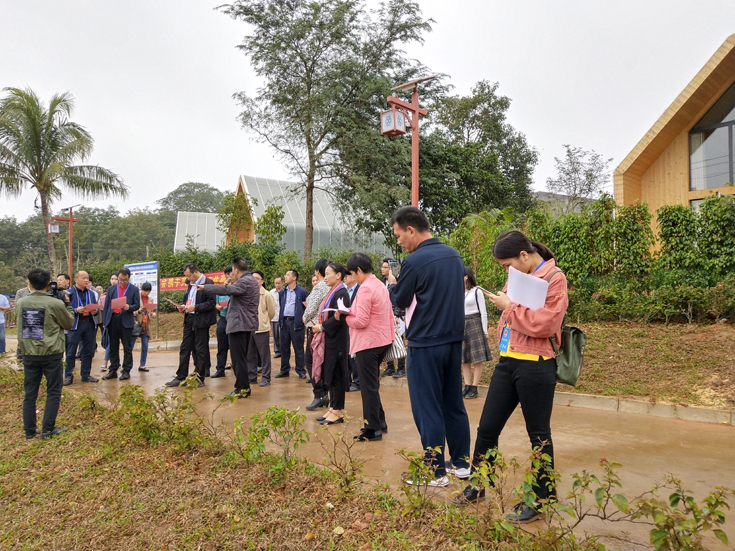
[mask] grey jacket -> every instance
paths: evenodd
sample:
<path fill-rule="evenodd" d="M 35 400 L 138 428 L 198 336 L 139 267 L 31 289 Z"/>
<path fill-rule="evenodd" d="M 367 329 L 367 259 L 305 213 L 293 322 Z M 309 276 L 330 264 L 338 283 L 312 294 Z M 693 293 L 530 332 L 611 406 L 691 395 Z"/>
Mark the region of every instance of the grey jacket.
<path fill-rule="evenodd" d="M 208 284 L 203 286 L 205 291 L 213 295 L 225 295 L 231 297 L 228 307 L 226 333 L 245 332 L 253 332 L 257 331 L 259 323 L 258 311 L 260 296 L 260 285 L 250 272 L 247 272 L 230 285 L 216 285 Z"/>

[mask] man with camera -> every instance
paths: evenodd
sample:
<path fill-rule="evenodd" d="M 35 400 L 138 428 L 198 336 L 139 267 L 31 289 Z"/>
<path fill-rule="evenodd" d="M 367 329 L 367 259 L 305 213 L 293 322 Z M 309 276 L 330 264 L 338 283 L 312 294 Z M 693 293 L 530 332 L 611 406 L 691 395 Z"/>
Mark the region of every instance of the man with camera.
<path fill-rule="evenodd" d="M 23 357 L 25 397 L 23 403 L 23 417 L 24 429 L 27 439 L 34 439 L 37 433 L 36 403 L 42 377 L 47 379 L 46 402 L 42 425 L 41 439 L 47 439 L 62 432 L 55 424 L 61 399 L 63 371 L 62 357 L 64 350 L 64 330 L 70 330 L 74 323 L 74 313 L 66 293 L 48 289 L 51 277 L 49 270 L 35 269 L 28 274 L 28 280 L 33 290 L 31 294 L 18 300 L 16 304 L 16 316 L 18 331 L 18 341 Z"/>

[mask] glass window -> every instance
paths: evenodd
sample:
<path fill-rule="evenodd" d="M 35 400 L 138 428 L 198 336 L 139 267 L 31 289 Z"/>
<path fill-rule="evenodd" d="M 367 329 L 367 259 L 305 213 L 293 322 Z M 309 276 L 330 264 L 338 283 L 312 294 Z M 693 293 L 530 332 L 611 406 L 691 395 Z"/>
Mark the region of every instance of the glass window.
<path fill-rule="evenodd" d="M 694 127 L 690 132 L 689 140 L 690 160 L 690 190 L 694 191 L 722 187 L 728 182 L 733 183 L 735 174 L 734 166 L 735 152 L 735 82 L 725 92 Z"/>
<path fill-rule="evenodd" d="M 691 190 L 704 190 L 724 186 L 730 179 L 731 166 L 730 145 L 730 129 L 726 127 L 720 127 L 711 130 L 690 134 L 690 156 Z"/>
<path fill-rule="evenodd" d="M 691 200 L 690 203 L 690 208 L 696 212 L 700 210 L 699 209 L 704 200 L 702 199 L 698 199 L 696 200 Z"/>

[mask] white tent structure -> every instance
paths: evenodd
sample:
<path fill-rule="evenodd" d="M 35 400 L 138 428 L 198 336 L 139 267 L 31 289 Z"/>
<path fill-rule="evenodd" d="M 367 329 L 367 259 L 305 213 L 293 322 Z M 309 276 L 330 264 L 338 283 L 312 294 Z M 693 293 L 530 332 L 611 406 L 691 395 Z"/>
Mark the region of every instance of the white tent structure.
<path fill-rule="evenodd" d="M 298 191 L 298 185 L 292 182 L 241 175 L 238 180 L 236 194 L 246 194 L 255 223 L 269 205 L 278 205 L 283 208 L 284 216 L 282 223 L 287 228 L 282 241 L 287 251 L 303 251 L 306 226 L 306 202 L 303 190 Z M 321 247 L 328 247 L 337 250 L 358 250 L 368 253 L 389 254 L 389 250 L 384 244 L 383 236 L 376 233 L 371 235 L 358 233 L 344 217 L 334 201 L 328 193 L 320 189 L 314 189 L 313 236 L 313 251 L 317 250 Z M 216 214 L 205 213 L 179 212 L 177 218 L 174 252 L 186 250 L 187 244 L 201 251 L 214 252 L 226 243 L 226 234 L 218 228 Z M 244 232 L 237 237 L 241 240 L 258 240 L 253 231 Z"/>
<path fill-rule="evenodd" d="M 187 212 L 179 211 L 177 214 L 177 220 L 174 245 L 174 252 L 183 251 L 189 246 L 201 251 L 213 253 L 220 247 L 225 245 L 226 234 L 217 227 L 217 215 L 210 213 Z"/>
<path fill-rule="evenodd" d="M 287 229 L 282 241 L 287 250 L 303 251 L 306 225 L 306 200 L 303 190 L 297 191 L 298 185 L 292 182 L 243 175 L 239 177 L 237 193 L 246 193 L 253 214 L 254 222 L 271 205 L 280 205 L 284 212 L 283 224 Z M 328 193 L 320 189 L 314 189 L 313 226 L 313 251 L 323 246 L 339 250 L 358 250 L 369 253 L 387 254 L 389 250 L 384 244 L 383 236 L 377 233 L 370 235 L 358 233 L 343 216 L 336 204 Z"/>

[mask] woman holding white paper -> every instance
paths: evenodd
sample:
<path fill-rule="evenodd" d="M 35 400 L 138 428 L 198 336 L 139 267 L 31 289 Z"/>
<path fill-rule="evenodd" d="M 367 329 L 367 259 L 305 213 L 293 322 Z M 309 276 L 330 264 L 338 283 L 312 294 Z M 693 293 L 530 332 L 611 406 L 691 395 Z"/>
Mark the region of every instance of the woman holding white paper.
<path fill-rule="evenodd" d="M 567 284 L 566 277 L 556 265 L 553 253 L 543 244 L 531 241 L 520 231 L 506 231 L 497 238 L 493 251 L 495 259 L 508 270 L 512 267 L 521 272 L 548 281 L 548 290 L 543 308 L 533 309 L 510 300 L 504 291 L 497 294 L 486 292 L 487 296 L 502 313 L 498 326 L 500 360 L 494 370 L 478 429 L 473 459 L 472 469 L 476 469 L 483 460 L 492 463 L 492 457 L 487 458 L 487 452 L 497 447 L 500 434 L 512 412 L 520 403 L 532 447 L 551 457 L 549 468 L 540 467 L 534 489 L 537 498 L 533 508 L 523 502 L 518 503 L 508 517 L 510 521 L 520 523 L 533 521 L 540 515 L 539 508 L 545 502 L 556 498 L 555 488 L 551 487 L 548 471 L 553 469 L 553 447 L 550 424 L 556 381 L 556 360 L 550 337 L 555 336 L 557 343 L 561 338 L 561 328 L 568 304 Z M 454 501 L 458 506 L 472 503 L 484 496 L 485 487 L 469 485 Z"/>
<path fill-rule="evenodd" d="M 345 393 L 349 388 L 349 330 L 344 317 L 335 317 L 335 310 L 340 306 L 350 307 L 349 295 L 343 282 L 347 269 L 339 263 L 331 263 L 326 266 L 324 281 L 330 290 L 319 306 L 319 323 L 313 325 L 312 354 L 313 358 L 312 377 L 323 380 L 325 386 L 329 389 L 330 407 L 326 415 L 320 419 L 320 424 L 329 425 L 344 422 L 343 412 L 345 404 Z"/>
<path fill-rule="evenodd" d="M 487 310 L 483 293 L 479 289 L 472 269 L 465 265 L 464 285 L 465 289 L 465 299 L 464 303 L 465 315 L 465 339 L 462 343 L 462 371 L 465 384 L 463 395 L 465 399 L 473 399 L 478 397 L 477 387 L 481 376 L 483 363 L 492 360 L 491 352 L 487 341 L 488 325 Z"/>

